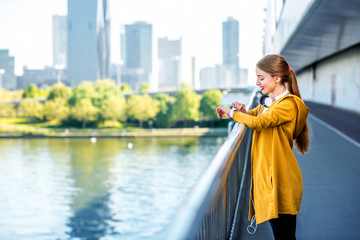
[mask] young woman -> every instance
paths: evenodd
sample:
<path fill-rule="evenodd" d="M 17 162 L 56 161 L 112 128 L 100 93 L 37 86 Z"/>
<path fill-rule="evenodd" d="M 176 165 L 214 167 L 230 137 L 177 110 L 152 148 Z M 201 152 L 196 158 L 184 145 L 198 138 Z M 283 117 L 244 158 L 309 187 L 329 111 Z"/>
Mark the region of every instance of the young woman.
<path fill-rule="evenodd" d="M 257 78 L 256 84 L 260 87 L 262 93 L 270 96 L 263 101 L 264 105 L 261 104 L 253 110 L 246 110 L 245 105 L 234 101 L 232 110 L 226 107 L 217 107 L 218 117 L 223 119 L 232 118 L 235 122 L 242 123 L 254 130 L 253 135 L 251 155 L 252 179 L 249 207 L 249 219 L 259 224 L 269 220 L 276 240 L 281 239 L 291 240 L 295 239 L 296 223 L 296 215 L 300 209 L 303 188 L 301 171 L 292 150 L 294 139 L 298 152 L 303 154 L 309 150 L 310 144 L 307 121 L 306 121 L 309 110 L 304 103 L 301 98 L 295 74 L 284 58 L 279 55 L 274 54 L 266 56 L 258 62 L 256 70 Z"/>

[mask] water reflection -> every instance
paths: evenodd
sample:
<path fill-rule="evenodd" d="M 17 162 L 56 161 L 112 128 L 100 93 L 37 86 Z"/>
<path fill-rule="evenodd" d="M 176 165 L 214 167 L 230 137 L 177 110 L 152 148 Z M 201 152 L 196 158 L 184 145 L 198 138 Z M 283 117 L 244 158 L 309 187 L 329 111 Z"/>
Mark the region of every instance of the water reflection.
<path fill-rule="evenodd" d="M 117 234 L 114 230 L 113 220 L 111 210 L 108 205 L 109 195 L 108 195 L 94 199 L 85 206 L 81 208 L 73 208 L 74 216 L 70 217 L 68 225 L 72 230 L 68 234 L 72 237 L 83 239 L 99 239 L 104 236 L 109 235 L 113 236 Z"/>
<path fill-rule="evenodd" d="M 225 138 L 137 138 L 133 139 L 97 139 L 96 143 L 91 143 L 89 139 L 0 139 L 0 210 L 2 214 L 0 218 L 0 239 L 102 239 L 161 239 L 161 235 L 194 184 L 206 167 Z M 131 141 L 133 149 L 127 148 Z"/>
<path fill-rule="evenodd" d="M 69 235 L 76 238 L 97 239 L 101 237 L 112 233 L 111 227 L 108 223 L 112 221 L 112 215 L 108 205 L 109 197 L 109 191 L 110 187 L 108 181 L 110 170 L 112 166 L 112 162 L 107 160 L 114 156 L 117 152 L 113 146 L 117 144 L 109 144 L 109 147 L 104 146 L 104 141 L 98 141 L 98 144 L 91 145 L 82 139 L 73 141 L 74 147 L 70 149 L 71 173 L 71 178 L 74 179 L 74 188 L 77 189 L 76 193 L 72 198 L 71 208 L 74 216 L 70 217 L 68 225 L 71 229 Z"/>

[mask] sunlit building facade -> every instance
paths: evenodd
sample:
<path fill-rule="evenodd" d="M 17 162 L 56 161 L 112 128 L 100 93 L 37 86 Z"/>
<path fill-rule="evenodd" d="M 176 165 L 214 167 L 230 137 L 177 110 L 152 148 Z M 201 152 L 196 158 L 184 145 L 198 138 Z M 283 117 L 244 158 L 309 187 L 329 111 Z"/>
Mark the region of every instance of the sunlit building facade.
<path fill-rule="evenodd" d="M 76 86 L 83 81 L 95 81 L 98 79 L 110 78 L 110 20 L 108 0 L 80 0 L 74 1 L 68 0 L 68 45 L 67 58 L 68 78 L 72 86 Z"/>
<path fill-rule="evenodd" d="M 223 80 L 222 81 L 223 73 L 223 65 L 217 64 L 212 67 L 206 67 L 201 69 L 199 73 L 200 87 L 202 89 L 213 89 L 215 88 L 224 87 Z"/>
<path fill-rule="evenodd" d="M 217 71 L 216 67 L 203 67 L 199 72 L 200 81 L 200 85 L 202 89 L 209 89 L 218 87 L 219 83 L 218 82 L 217 75 Z"/>
<path fill-rule="evenodd" d="M 171 40 L 166 37 L 158 39 L 158 43 L 159 73 L 158 80 L 159 78 L 159 90 L 176 90 L 181 83 L 181 68 L 182 60 L 181 62 L 182 54 L 182 39 L 175 40 Z"/>

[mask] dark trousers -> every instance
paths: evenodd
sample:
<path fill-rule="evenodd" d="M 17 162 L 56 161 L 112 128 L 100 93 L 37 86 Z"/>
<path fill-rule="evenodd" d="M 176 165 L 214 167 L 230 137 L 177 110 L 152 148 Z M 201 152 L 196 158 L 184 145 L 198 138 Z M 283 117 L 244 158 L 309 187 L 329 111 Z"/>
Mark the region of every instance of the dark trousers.
<path fill-rule="evenodd" d="M 279 218 L 269 220 L 275 239 L 276 240 L 296 240 L 295 234 L 296 230 L 296 215 L 284 214 L 279 214 Z"/>

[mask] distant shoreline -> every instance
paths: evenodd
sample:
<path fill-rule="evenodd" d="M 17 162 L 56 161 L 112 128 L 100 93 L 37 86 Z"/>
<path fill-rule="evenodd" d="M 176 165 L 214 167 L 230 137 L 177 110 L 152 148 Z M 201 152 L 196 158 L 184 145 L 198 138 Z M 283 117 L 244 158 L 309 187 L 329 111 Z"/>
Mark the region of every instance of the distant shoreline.
<path fill-rule="evenodd" d="M 90 132 L 74 132 L 45 134 L 20 134 L 9 132 L 8 134 L 4 133 L 5 132 L 0 133 L 0 139 L 11 138 L 15 139 L 20 138 L 78 138 L 141 138 L 164 137 L 227 137 L 227 128 L 217 128 L 205 129 L 197 128 L 199 129 L 189 128 L 182 129 L 154 129 L 148 130 L 126 131 L 113 132 L 105 133 L 107 132 L 100 133 L 98 129 L 93 129 L 96 131 Z"/>

